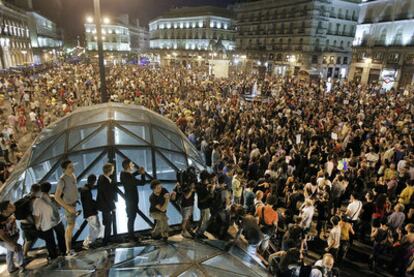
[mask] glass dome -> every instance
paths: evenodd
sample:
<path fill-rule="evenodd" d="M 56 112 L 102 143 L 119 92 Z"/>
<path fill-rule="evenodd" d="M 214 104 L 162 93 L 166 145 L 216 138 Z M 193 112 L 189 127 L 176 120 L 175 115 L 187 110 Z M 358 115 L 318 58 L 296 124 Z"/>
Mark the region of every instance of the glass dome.
<path fill-rule="evenodd" d="M 176 180 L 176 171 L 192 166 L 200 170 L 205 168 L 202 156 L 174 123 L 162 116 L 141 106 L 109 103 L 81 108 L 47 127 L 43 130 L 23 157 L 8 180 L 1 189 L 0 198 L 14 201 L 29 191 L 32 184 L 47 181 L 51 183 L 54 188 L 62 172 L 60 165 L 63 160 L 70 159 L 74 164 L 79 186 L 84 184 L 89 174 L 101 175 L 102 167 L 106 162 L 111 162 L 115 165 L 117 182 L 121 171 L 121 164 L 124 159 L 128 158 L 140 166 L 144 167 L 148 175 L 148 179 L 156 178 L 162 181 L 169 182 Z"/>
<path fill-rule="evenodd" d="M 225 242 L 219 241 L 200 241 L 184 240 L 182 241 L 164 243 L 153 241 L 149 241 L 133 247 L 125 245 L 112 245 L 107 249 L 101 248 L 80 252 L 70 260 L 60 257 L 53 261 L 48 265 L 36 271 L 36 276 L 108 276 L 114 277 L 129 276 L 138 276 L 142 277 L 151 276 L 210 277 L 262 277 L 269 276 L 262 264 L 256 259 L 250 256 L 244 249 L 234 246 L 228 251 L 224 250 Z"/>

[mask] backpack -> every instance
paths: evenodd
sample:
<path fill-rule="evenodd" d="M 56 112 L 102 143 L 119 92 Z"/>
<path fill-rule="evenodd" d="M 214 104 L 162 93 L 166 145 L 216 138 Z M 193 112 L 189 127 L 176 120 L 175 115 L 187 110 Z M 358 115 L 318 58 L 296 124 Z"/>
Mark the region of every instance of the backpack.
<path fill-rule="evenodd" d="M 15 202 L 14 204 L 16 208 L 15 213 L 14 212 L 16 219 L 21 220 L 27 219 L 32 213 L 32 196 L 28 195 L 20 199 Z"/>

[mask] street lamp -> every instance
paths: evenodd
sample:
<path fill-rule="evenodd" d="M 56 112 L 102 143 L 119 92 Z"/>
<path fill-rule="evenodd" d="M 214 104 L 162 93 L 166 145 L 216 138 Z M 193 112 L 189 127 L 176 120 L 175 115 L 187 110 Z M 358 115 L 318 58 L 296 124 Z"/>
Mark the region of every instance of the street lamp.
<path fill-rule="evenodd" d="M 100 78 L 100 82 L 101 100 L 103 103 L 108 102 L 108 95 L 106 89 L 106 82 L 105 73 L 104 60 L 103 47 L 102 38 L 101 19 L 100 4 L 100 0 L 94 0 L 94 5 L 95 19 L 96 29 L 97 39 L 98 57 L 99 68 Z M 105 18 L 104 21 L 106 20 L 105 19 L 109 20 L 109 19 Z"/>

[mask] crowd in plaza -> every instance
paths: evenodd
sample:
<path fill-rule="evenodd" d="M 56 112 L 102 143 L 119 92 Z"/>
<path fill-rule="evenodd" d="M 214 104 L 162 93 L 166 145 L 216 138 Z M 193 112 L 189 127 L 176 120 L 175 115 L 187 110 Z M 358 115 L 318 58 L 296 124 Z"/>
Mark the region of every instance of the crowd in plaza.
<path fill-rule="evenodd" d="M 393 259 L 387 265 L 390 272 L 401 277 L 414 269 L 414 91 L 408 89 L 383 92 L 378 85 L 363 86 L 346 80 L 335 83 L 328 93 L 323 82 L 302 81 L 297 78 L 267 77 L 259 82 L 257 75 L 236 75 L 228 79 L 212 79 L 202 70 L 179 67 L 151 68 L 128 65 L 108 67 L 107 85 L 111 101 L 145 106 L 173 120 L 203 155 L 209 170 L 198 173 L 187 172 L 185 180 L 178 183 L 173 191 L 167 191 L 158 180 L 151 180 L 150 214 L 156 223 L 152 234 L 154 239 L 168 240 L 169 232 L 167 210 L 171 200 L 181 208 L 183 237 L 198 239 L 215 238 L 233 243 L 241 243 L 255 252 L 276 276 L 292 276 L 292 265 L 303 263 L 314 242 L 319 241 L 325 248 L 320 260 L 312 267 L 301 266 L 313 277 L 334 276 L 347 258 L 348 249 L 357 241 L 373 246 L 370 268 L 376 270 L 385 254 Z M 85 250 L 94 245 L 100 230 L 104 229 L 103 245 L 109 243 L 117 194 L 112 183 L 113 166 L 107 163 L 101 171 L 89 176 L 87 184 L 79 190 L 72 162 L 66 160 L 62 165 L 63 173 L 54 196 L 50 195 L 51 184 L 47 183 L 33 185 L 29 196 L 14 204 L 7 201 L 0 203 L 0 244 L 7 249 L 8 270 L 12 272 L 20 266 L 36 237 L 45 240 L 50 260 L 62 255 L 73 256 L 72 239 L 77 212 L 82 206 L 83 216 L 88 222 L 90 234 L 83 244 Z M 24 151 L 18 143 L 24 138 L 34 138 L 46 125 L 80 107 L 100 103 L 97 68 L 89 64 L 61 64 L 41 73 L 28 76 L 13 74 L 0 77 L 0 92 L 4 95 L 0 117 L 0 180 L 3 184 Z M 134 226 L 139 198 L 136 186 L 146 185 L 145 170 L 126 160 L 122 164 L 121 182 L 125 190 L 129 240 L 136 241 Z M 260 101 L 247 101 L 242 97 L 256 88 L 262 97 Z M 196 227 L 192 222 L 196 195 L 201 217 Z M 22 248 L 17 242 L 19 235 L 16 219 L 20 221 L 25 243 Z M 59 215 L 59 209 L 65 210 L 65 221 Z M 96 188 L 98 197 L 93 199 L 91 190 Z M 29 212 L 20 214 L 23 206 Z"/>

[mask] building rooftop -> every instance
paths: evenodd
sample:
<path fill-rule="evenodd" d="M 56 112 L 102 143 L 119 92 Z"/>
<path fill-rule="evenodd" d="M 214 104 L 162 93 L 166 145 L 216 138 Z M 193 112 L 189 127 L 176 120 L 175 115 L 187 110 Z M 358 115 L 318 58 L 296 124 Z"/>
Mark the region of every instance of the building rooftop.
<path fill-rule="evenodd" d="M 161 16 L 154 19 L 153 21 L 157 19 L 168 18 L 187 17 L 200 16 L 204 16 L 208 15 L 213 16 L 218 16 L 231 18 L 235 16 L 234 15 L 233 12 L 225 8 L 223 8 L 212 6 L 199 6 L 195 7 L 184 7 L 171 9 L 167 12 Z"/>

